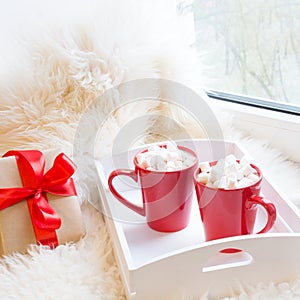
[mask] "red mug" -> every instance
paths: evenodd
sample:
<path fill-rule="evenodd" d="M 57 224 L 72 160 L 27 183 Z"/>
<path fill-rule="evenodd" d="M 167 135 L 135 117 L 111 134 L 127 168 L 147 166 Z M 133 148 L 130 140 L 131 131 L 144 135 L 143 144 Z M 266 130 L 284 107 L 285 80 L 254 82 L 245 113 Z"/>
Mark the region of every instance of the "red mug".
<path fill-rule="evenodd" d="M 186 151 L 194 157 L 194 162 L 189 166 L 180 170 L 168 171 L 158 171 L 148 170 L 140 166 L 135 155 L 134 161 L 135 170 L 125 169 L 118 169 L 111 172 L 108 179 L 108 186 L 113 195 L 122 203 L 140 215 L 145 216 L 148 226 L 156 231 L 165 232 L 175 232 L 184 229 L 189 223 L 191 209 L 194 190 L 193 180 L 193 176 L 197 166 L 198 160 L 196 155 L 192 150 L 182 146 L 178 146 L 178 150 Z M 139 183 L 142 193 L 142 206 L 139 206 L 126 199 L 118 192 L 113 184 L 113 179 L 118 176 L 127 176 Z M 149 151 L 146 149 L 141 152 Z M 166 147 L 164 145 L 159 147 Z"/>
<path fill-rule="evenodd" d="M 267 232 L 271 229 L 276 219 L 276 209 L 274 204 L 260 196 L 261 184 L 263 176 L 261 170 L 257 167 L 251 164 L 251 167 L 255 169 L 259 177 L 258 181 L 253 184 L 246 187 L 229 189 L 217 188 L 208 187 L 204 184 L 197 181 L 197 176 L 200 172 L 199 168 L 195 171 L 194 178 L 195 188 L 206 240 L 207 241 L 228 237 L 240 235 L 252 234 L 257 214 L 257 205 L 263 206 L 267 214 L 267 222 L 263 229 L 258 232 L 258 234 Z M 218 162 L 210 162 L 211 167 Z"/>

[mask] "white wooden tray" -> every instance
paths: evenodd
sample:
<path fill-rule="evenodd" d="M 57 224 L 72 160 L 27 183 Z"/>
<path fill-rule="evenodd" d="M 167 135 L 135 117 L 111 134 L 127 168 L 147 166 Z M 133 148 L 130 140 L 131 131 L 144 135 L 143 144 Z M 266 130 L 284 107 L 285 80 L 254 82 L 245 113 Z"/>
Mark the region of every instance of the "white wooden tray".
<path fill-rule="evenodd" d="M 226 238 L 208 242 L 204 241 L 203 230 L 196 197 L 195 195 L 190 222 L 186 229 L 175 233 L 160 233 L 148 228 L 144 218 L 131 211 L 116 200 L 108 189 L 107 180 L 109 173 L 115 168 L 133 168 L 132 159 L 135 153 L 147 145 L 133 150 L 95 161 L 99 176 L 98 186 L 101 198 L 100 208 L 104 215 L 113 241 L 115 254 L 126 290 L 128 299 L 179 299 L 183 296 L 196 297 L 206 293 L 210 297 L 221 297 L 230 296 L 239 291 L 241 284 L 245 289 L 249 285 L 254 285 L 260 283 L 279 282 L 285 280 L 292 280 L 297 276 L 300 269 L 300 215 L 298 209 L 291 203 L 287 203 L 276 191 L 267 179 L 263 179 L 262 188 L 263 195 L 274 203 L 277 209 L 277 219 L 273 228 L 268 233 Z M 214 160 L 221 158 L 229 154 L 234 154 L 239 159 L 246 153 L 237 144 L 227 141 L 195 140 L 180 140 L 177 144 L 192 148 L 198 155 L 199 161 Z M 138 187 L 128 179 L 116 179 L 115 186 L 129 199 L 138 204 L 141 199 L 141 193 Z M 255 227 L 257 232 L 262 227 L 265 219 L 264 212 L 260 210 Z M 234 248 L 242 251 L 233 253 L 222 253 L 221 250 Z"/>

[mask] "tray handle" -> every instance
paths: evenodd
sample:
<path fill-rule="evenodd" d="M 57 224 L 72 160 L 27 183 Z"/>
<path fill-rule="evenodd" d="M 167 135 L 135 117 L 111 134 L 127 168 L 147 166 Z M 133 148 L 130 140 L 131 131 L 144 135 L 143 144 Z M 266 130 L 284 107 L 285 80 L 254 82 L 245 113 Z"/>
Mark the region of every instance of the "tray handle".
<path fill-rule="evenodd" d="M 237 267 L 245 266 L 253 263 L 253 259 L 252 255 L 247 252 L 237 248 L 226 248 L 219 251 L 208 259 L 204 264 L 202 268 L 202 272 L 207 272 Z"/>

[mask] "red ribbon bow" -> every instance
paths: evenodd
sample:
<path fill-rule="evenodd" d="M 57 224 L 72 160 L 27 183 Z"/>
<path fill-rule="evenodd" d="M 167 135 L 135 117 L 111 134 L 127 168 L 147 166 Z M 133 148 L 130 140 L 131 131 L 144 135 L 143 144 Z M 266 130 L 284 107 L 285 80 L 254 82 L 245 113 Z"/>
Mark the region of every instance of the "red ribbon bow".
<path fill-rule="evenodd" d="M 15 156 L 23 187 L 9 188 L 0 188 L 0 209 L 4 209 L 27 199 L 27 204 L 30 214 L 35 235 L 38 244 L 47 245 L 51 247 L 55 247 L 59 244 L 55 230 L 59 229 L 61 225 L 61 220 L 59 216 L 49 204 L 46 195 L 46 193 L 62 196 L 76 196 L 76 191 L 73 180 L 71 177 L 75 171 L 76 167 L 74 163 L 63 153 L 59 154 L 55 159 L 52 167 L 44 175 L 45 159 L 42 153 L 37 150 L 24 150 L 20 151 L 9 151 L 2 157 Z"/>

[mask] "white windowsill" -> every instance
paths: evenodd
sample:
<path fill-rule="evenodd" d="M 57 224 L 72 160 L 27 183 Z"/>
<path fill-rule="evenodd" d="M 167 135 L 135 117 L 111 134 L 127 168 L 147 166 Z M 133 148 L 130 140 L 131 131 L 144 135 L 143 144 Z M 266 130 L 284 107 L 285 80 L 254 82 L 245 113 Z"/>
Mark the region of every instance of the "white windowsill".
<path fill-rule="evenodd" d="M 213 105 L 226 112 L 232 114 L 235 127 L 256 138 L 261 139 L 265 139 L 268 143 L 284 153 L 292 160 L 300 163 L 300 117 L 295 115 L 288 114 L 244 105 L 225 102 L 217 100 L 211 99 Z"/>

